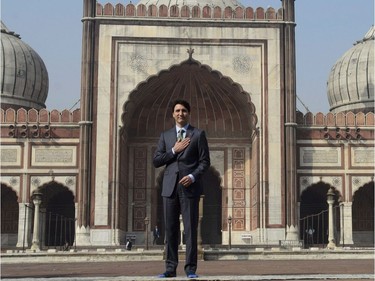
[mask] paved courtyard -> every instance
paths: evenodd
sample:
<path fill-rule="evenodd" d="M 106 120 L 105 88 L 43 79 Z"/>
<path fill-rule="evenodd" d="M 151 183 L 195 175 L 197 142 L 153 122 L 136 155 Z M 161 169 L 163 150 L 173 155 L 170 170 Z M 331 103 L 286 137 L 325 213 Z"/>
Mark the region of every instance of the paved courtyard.
<path fill-rule="evenodd" d="M 368 259 L 347 259 L 343 260 L 270 260 L 236 261 L 200 261 L 198 265 L 198 273 L 200 277 L 195 280 L 209 280 L 213 281 L 226 280 L 374 280 L 374 260 Z M 164 280 L 155 277 L 164 271 L 164 261 L 129 261 L 127 262 L 87 262 L 65 263 L 40 263 L 6 264 L 1 264 L 1 280 L 7 280 L 125 280 Z M 168 279 L 169 280 L 187 280 L 183 271 L 183 261 L 178 268 L 177 277 Z"/>

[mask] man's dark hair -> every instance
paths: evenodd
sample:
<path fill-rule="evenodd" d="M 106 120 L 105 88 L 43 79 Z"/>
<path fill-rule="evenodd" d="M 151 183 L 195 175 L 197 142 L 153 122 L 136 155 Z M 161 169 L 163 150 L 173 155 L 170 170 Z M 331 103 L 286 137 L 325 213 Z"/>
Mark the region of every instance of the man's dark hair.
<path fill-rule="evenodd" d="M 173 103 L 172 110 L 173 113 L 174 111 L 174 109 L 177 104 L 183 105 L 188 111 L 190 114 L 190 105 L 187 101 L 182 99 L 177 99 L 179 100 L 175 100 Z"/>

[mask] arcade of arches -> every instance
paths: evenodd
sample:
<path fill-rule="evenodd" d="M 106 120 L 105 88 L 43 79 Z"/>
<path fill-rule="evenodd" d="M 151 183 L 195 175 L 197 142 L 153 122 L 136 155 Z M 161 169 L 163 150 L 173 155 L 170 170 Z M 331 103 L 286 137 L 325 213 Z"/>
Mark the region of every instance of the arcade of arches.
<path fill-rule="evenodd" d="M 36 190 L 31 197 L 30 202 L 32 202 L 33 195 L 37 192 L 40 193 L 42 198 L 40 208 L 40 231 L 42 234 L 40 238 L 41 247 L 52 247 L 68 245 L 73 245 L 75 237 L 75 208 L 74 197 L 71 191 L 64 186 L 56 182 L 52 181 Z M 34 207 L 32 203 L 28 204 L 18 204 L 18 199 L 15 191 L 3 184 L 1 186 L 1 207 L 2 221 L 1 226 L 2 245 L 22 247 L 27 247 L 30 245 L 33 229 Z"/>
<path fill-rule="evenodd" d="M 51 182 L 38 190 L 43 194 L 42 205 L 43 211 L 46 215 L 42 221 L 43 236 L 41 242 L 46 246 L 62 246 L 67 241 L 71 246 L 74 242 L 75 225 L 74 220 L 74 198 L 72 193 L 65 187 L 55 182 Z M 322 182 L 309 187 L 301 194 L 300 203 L 300 234 L 307 244 L 322 245 L 327 243 L 328 216 L 327 211 L 327 193 L 330 186 Z M 210 194 L 204 201 L 204 207 L 202 231 L 203 244 L 221 244 L 221 230 L 223 226 L 222 198 L 225 194 L 217 171 L 212 166 L 203 179 L 206 187 L 210 187 L 204 191 Z M 352 197 L 352 217 L 353 241 L 355 245 L 373 245 L 374 223 L 374 182 L 369 182 L 357 190 Z M 23 241 L 17 240 L 18 231 L 23 229 L 25 222 L 20 220 L 20 211 L 16 192 L 6 185 L 1 183 L 1 228 L 2 244 L 22 247 Z M 161 174 L 158 178 L 153 198 L 156 202 L 152 205 L 156 214 L 155 224 L 160 226 L 161 231 L 163 226 L 162 203 L 160 194 Z M 342 228 L 340 218 L 340 194 L 335 190 L 335 237 L 338 242 Z M 314 230 L 313 236 L 310 242 L 306 232 L 311 226 Z M 31 225 L 26 229 L 32 230 L 32 211 L 26 223 Z M 65 234 L 63 236 L 56 236 L 56 232 Z M 69 219 L 61 221 L 59 217 Z M 315 213 L 322 215 L 314 217 Z M 26 237 L 31 237 L 31 232 Z M 25 241 L 27 246 L 30 241 Z"/>
<path fill-rule="evenodd" d="M 300 237 L 307 245 L 312 244 L 316 245 L 319 244 L 323 245 L 328 243 L 328 211 L 327 195 L 330 185 L 320 182 L 309 187 L 302 192 L 300 199 Z M 374 241 L 374 183 L 373 181 L 364 185 L 355 192 L 352 198 L 352 220 L 353 242 L 356 245 L 373 245 Z M 345 240 L 343 240 L 345 228 L 344 221 L 340 218 L 343 216 L 340 205 L 342 199 L 340 193 L 334 189 L 334 223 L 335 227 L 334 232 L 335 240 L 345 245 Z"/>

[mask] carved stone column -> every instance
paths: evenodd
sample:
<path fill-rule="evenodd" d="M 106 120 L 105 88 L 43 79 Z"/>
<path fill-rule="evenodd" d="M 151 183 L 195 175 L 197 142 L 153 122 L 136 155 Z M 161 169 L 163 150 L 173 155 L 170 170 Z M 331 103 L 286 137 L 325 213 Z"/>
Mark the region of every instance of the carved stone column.
<path fill-rule="evenodd" d="M 145 246 L 146 250 L 149 250 L 149 227 L 150 219 L 146 216 L 144 220 L 145 226 Z"/>
<path fill-rule="evenodd" d="M 34 217 L 33 236 L 32 241 L 31 250 L 36 251 L 40 251 L 39 228 L 40 230 L 40 205 L 42 201 L 41 198 L 42 198 L 42 194 L 37 192 L 35 192 L 33 196 L 34 212 Z"/>
<path fill-rule="evenodd" d="M 18 248 L 22 248 L 24 249 L 29 247 L 30 239 L 31 218 L 31 209 L 29 206 L 29 204 L 19 203 L 19 211 L 18 232 L 18 239 L 16 247 Z"/>
<path fill-rule="evenodd" d="M 353 240 L 352 221 L 352 202 L 341 202 L 340 205 L 340 243 L 342 246 L 354 244 Z"/>
<path fill-rule="evenodd" d="M 183 222 L 182 215 L 179 216 L 180 228 L 180 247 L 181 249 L 185 249 L 184 242 L 183 244 L 184 240 L 183 242 L 184 238 L 184 227 Z"/>
<path fill-rule="evenodd" d="M 198 229 L 198 235 L 197 239 L 198 249 L 198 259 L 202 260 L 204 259 L 203 255 L 202 240 L 202 225 L 203 211 L 204 195 L 201 195 L 200 198 L 199 206 L 199 210 Z"/>
<path fill-rule="evenodd" d="M 333 205 L 335 200 L 334 199 L 334 192 L 332 188 L 330 188 L 327 194 L 328 212 L 328 243 L 327 248 L 329 249 L 333 249 L 336 247 L 334 235 L 334 229 L 335 229 L 333 217 Z"/>

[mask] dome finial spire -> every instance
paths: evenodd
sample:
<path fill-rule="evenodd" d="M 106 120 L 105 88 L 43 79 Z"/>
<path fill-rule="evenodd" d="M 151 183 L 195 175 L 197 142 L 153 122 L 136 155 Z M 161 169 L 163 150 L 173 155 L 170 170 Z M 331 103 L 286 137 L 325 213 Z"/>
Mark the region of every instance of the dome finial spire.
<path fill-rule="evenodd" d="M 187 52 L 189 55 L 189 59 L 190 61 L 193 60 L 192 56 L 194 52 L 194 49 L 190 47 L 189 48 L 188 50 L 187 48 Z"/>

